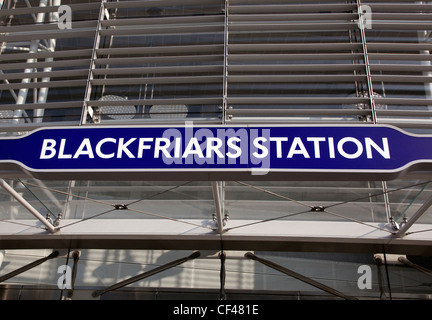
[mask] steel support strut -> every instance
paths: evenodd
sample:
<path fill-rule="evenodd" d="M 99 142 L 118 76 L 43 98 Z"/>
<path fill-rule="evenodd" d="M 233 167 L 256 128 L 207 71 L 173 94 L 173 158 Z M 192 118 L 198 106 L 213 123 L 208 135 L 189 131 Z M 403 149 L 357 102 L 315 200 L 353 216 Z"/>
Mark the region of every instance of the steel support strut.
<path fill-rule="evenodd" d="M 245 253 L 245 257 L 259 262 L 276 270 L 283 273 L 293 277 L 301 281 L 311 285 L 324 291 L 336 296 L 343 298 L 347 300 L 358 300 L 354 297 L 346 296 L 346 295 L 334 289 L 312 279 L 297 273 L 291 270 L 281 266 L 268 260 L 260 258 L 250 252 Z"/>
<path fill-rule="evenodd" d="M 19 194 L 2 179 L 0 179 L 0 186 L 4 189 L 9 193 L 19 202 L 32 214 L 48 228 L 46 229 L 52 233 L 54 233 L 59 230 L 56 228 L 46 219 L 29 203 Z"/>
<path fill-rule="evenodd" d="M 97 290 L 92 293 L 93 297 L 97 297 L 103 294 L 120 288 L 130 284 L 148 277 L 166 270 L 174 267 L 188 261 L 199 257 L 201 253 L 197 251 L 184 258 L 179 259 L 158 267 L 133 277 L 120 282 L 102 290 Z"/>
<path fill-rule="evenodd" d="M 22 267 L 15 270 L 7 274 L 0 277 L 0 283 L 5 281 L 15 276 L 33 268 L 47 261 L 48 260 L 55 258 L 59 256 L 59 252 L 57 251 L 53 251 L 50 255 L 46 256 Z"/>
<path fill-rule="evenodd" d="M 432 197 L 428 198 L 425 202 L 411 217 L 395 234 L 396 237 L 401 237 L 405 236 L 409 228 L 432 206 Z"/>

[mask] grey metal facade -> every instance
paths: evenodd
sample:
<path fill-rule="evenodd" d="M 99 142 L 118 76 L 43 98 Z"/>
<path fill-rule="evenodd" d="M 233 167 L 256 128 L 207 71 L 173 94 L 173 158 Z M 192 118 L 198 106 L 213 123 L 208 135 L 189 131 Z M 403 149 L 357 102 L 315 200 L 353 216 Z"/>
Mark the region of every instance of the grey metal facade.
<path fill-rule="evenodd" d="M 62 126 L 160 125 L 168 127 L 187 123 L 199 125 L 386 124 L 417 134 L 432 134 L 432 1 L 308 1 L 180 0 L 120 1 L 2 0 L 0 14 L 0 137 L 20 136 L 38 128 Z M 38 180 L 28 177 L 4 178 L 0 191 L 0 299 L 161 299 L 189 297 L 199 299 L 317 299 L 427 299 L 431 297 L 432 186 L 430 172 L 388 181 L 354 181 L 349 179 L 270 181 L 251 177 L 250 181 L 197 181 L 57 180 Z M 58 282 L 65 264 L 72 270 L 73 288 L 63 288 Z M 59 231 L 48 233 L 28 209 L 38 212 Z M 201 256 L 170 266 L 174 262 L 188 256 L 198 250 Z M 135 280 L 126 286 L 109 287 L 131 278 Z M 151 275 L 146 273 L 164 266 L 168 269 Z M 58 255 L 40 261 L 54 250 Z"/>

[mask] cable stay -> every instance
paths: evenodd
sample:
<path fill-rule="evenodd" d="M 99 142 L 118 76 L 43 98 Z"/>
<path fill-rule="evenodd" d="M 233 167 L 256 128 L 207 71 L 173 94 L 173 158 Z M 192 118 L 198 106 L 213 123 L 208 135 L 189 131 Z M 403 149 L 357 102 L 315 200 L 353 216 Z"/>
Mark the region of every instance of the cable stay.
<path fill-rule="evenodd" d="M 348 300 L 359 300 L 354 297 L 348 296 L 334 289 L 312 279 L 295 272 L 268 260 L 259 257 L 248 251 L 245 255 L 246 258 L 257 261 L 278 271 L 288 275 L 301 281 L 313 286 L 326 292 L 341 298 Z"/>

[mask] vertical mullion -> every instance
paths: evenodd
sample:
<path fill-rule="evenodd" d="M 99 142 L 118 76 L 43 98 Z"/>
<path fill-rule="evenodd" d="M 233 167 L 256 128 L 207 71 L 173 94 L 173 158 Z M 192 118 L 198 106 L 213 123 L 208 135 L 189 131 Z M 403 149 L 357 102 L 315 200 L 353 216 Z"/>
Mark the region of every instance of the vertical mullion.
<path fill-rule="evenodd" d="M 360 31 L 363 50 L 364 60 L 366 72 L 368 91 L 370 103 L 371 111 L 372 121 L 375 125 L 377 122 L 376 115 L 376 111 L 374 97 L 374 93 L 372 81 L 368 56 L 367 43 L 366 35 L 361 12 L 362 8 L 361 0 L 357 0 L 357 9 L 359 17 L 358 22 L 359 20 L 359 25 Z"/>
<path fill-rule="evenodd" d="M 100 40 L 100 34 L 101 22 L 102 22 L 105 10 L 105 6 L 106 0 L 102 0 L 101 3 L 96 30 L 91 59 L 89 69 L 83 104 L 83 108 L 81 117 L 80 126 L 86 123 L 87 116 L 89 112 L 93 113 L 94 112 L 93 108 L 88 106 L 88 102 L 89 102 L 92 89 L 91 81 L 93 78 L 93 70 L 95 67 L 95 61 L 97 53 L 96 52 L 99 46 Z"/>
<path fill-rule="evenodd" d="M 228 42 L 229 38 L 228 25 L 229 11 L 228 13 L 229 7 L 229 0 L 225 0 L 225 9 L 224 32 L 224 55 L 223 78 L 223 92 L 222 115 L 222 124 L 226 124 L 226 113 L 227 106 L 228 84 Z"/>

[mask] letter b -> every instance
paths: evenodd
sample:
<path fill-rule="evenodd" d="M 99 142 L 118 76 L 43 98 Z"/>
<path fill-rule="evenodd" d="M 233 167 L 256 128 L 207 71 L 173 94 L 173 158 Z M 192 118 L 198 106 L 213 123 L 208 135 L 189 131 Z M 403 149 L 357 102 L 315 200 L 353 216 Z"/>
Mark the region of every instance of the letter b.
<path fill-rule="evenodd" d="M 42 148 L 41 150 L 40 159 L 48 159 L 52 158 L 56 155 L 56 151 L 55 149 L 56 141 L 53 139 L 44 139 L 43 142 Z"/>

